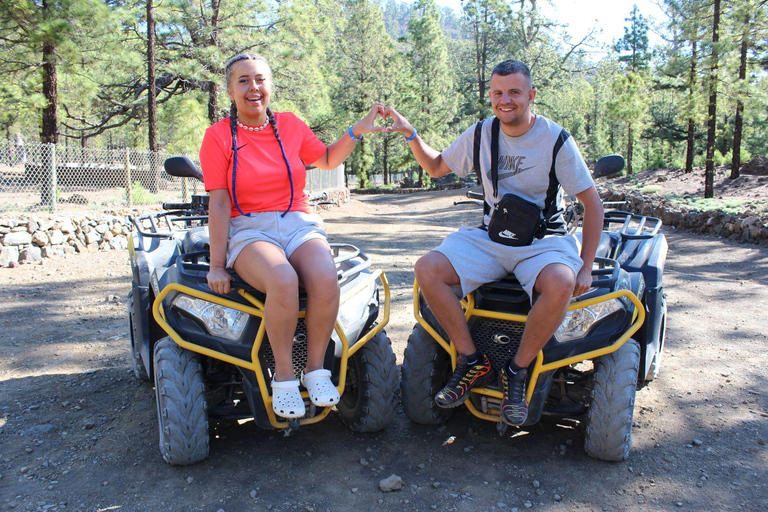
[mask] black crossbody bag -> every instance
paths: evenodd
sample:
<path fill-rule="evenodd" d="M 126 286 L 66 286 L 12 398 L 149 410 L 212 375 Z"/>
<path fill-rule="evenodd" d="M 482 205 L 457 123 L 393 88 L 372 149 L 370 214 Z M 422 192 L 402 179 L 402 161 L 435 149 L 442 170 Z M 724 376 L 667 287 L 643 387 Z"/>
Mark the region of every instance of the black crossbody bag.
<path fill-rule="evenodd" d="M 540 209 L 537 205 L 511 193 L 505 194 L 492 208 L 486 201 L 484 211 L 492 216 L 487 227 L 489 238 L 495 242 L 509 246 L 526 246 L 550 233 L 555 234 L 562 234 L 566 231 L 557 224 L 557 217 L 563 217 L 555 204 L 560 186 L 555 173 L 555 162 L 557 154 L 569 135 L 564 128 L 559 135 L 553 151 L 553 157 L 550 173 L 550 181 L 544 210 Z M 498 160 L 500 121 L 496 117 L 492 123 L 491 158 L 491 177 L 494 198 L 498 198 Z M 479 149 L 481 137 L 482 121 L 476 125 L 473 158 L 474 167 L 480 181 Z M 552 218 L 553 222 L 551 227 L 547 218 Z"/>

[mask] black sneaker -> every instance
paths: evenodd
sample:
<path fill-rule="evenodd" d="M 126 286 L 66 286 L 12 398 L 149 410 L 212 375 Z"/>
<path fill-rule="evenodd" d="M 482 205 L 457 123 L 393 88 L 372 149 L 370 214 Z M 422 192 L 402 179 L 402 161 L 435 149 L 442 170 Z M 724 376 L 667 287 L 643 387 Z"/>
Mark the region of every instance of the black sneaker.
<path fill-rule="evenodd" d="M 515 375 L 510 375 L 509 369 L 505 367 L 500 373 L 499 384 L 503 395 L 502 398 L 500 415 L 503 422 L 509 425 L 516 426 L 520 426 L 526 421 L 528 413 L 528 404 L 526 398 L 526 388 L 528 373 L 527 369 L 521 369 Z"/>
<path fill-rule="evenodd" d="M 495 377 L 489 358 L 483 354 L 478 362 L 470 366 L 467 361 L 464 355 L 459 354 L 458 356 L 456 368 L 446 386 L 436 394 L 435 401 L 438 406 L 444 408 L 453 408 L 463 403 L 469 396 L 470 389 L 477 387 L 483 387 L 493 382 Z"/>

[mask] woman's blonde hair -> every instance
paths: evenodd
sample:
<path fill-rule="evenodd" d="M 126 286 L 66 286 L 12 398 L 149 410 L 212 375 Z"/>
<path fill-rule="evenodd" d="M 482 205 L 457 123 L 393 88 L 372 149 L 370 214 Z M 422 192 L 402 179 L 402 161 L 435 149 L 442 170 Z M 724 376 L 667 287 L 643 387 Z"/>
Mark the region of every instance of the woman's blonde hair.
<path fill-rule="evenodd" d="M 251 53 L 241 53 L 229 59 L 225 65 L 225 78 L 227 90 L 229 87 L 232 75 L 233 65 L 237 62 L 245 60 L 254 60 L 262 62 L 266 65 L 268 72 L 268 78 L 272 80 L 272 73 L 271 68 L 267 60 L 262 55 Z"/>

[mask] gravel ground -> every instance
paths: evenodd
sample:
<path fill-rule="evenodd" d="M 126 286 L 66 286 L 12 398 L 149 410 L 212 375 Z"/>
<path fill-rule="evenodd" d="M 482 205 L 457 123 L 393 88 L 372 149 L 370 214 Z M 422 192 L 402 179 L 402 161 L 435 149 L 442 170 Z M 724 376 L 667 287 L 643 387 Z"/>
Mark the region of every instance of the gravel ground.
<path fill-rule="evenodd" d="M 667 347 L 660 377 L 637 393 L 633 450 L 625 463 L 605 463 L 588 458 L 583 451 L 583 430 L 577 425 L 546 421 L 526 430 L 511 429 L 500 438 L 494 424 L 476 419 L 461 408 L 444 427 L 415 426 L 400 411 L 391 427 L 377 434 L 355 434 L 346 429 L 335 414 L 286 438 L 278 433 L 258 430 L 252 422 L 215 425 L 211 432 L 210 458 L 191 467 L 169 467 L 159 455 L 153 389 L 132 377 L 125 302 L 131 280 L 126 254 L 113 252 L 76 255 L 0 272 L 0 510 L 238 511 L 243 510 L 573 510 L 764 509 L 768 507 L 768 421 L 766 329 L 764 307 L 768 302 L 768 249 L 667 230 L 670 248 L 665 277 L 669 303 Z M 479 213 L 469 207 L 453 207 L 458 191 L 398 196 L 356 196 L 343 207 L 322 213 L 332 240 L 353 243 L 367 251 L 388 276 L 392 287 L 392 317 L 387 330 L 400 363 L 413 320 L 411 309 L 412 266 L 415 260 L 461 223 L 477 223 Z M 402 490 L 383 493 L 378 483 L 394 474 L 402 479 Z"/>

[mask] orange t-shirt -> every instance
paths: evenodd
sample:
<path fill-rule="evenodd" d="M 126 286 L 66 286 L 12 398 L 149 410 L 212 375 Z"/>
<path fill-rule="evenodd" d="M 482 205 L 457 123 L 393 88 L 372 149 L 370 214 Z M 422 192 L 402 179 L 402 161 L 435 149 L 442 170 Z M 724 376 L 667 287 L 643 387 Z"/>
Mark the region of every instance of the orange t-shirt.
<path fill-rule="evenodd" d="M 273 211 L 286 211 L 290 204 L 291 186 L 286 165 L 272 127 L 255 132 L 237 127 L 238 160 L 236 182 L 238 205 L 246 213 Z M 305 163 L 313 164 L 326 152 L 326 147 L 304 122 L 291 113 L 275 113 L 278 129 L 286 155 L 290 164 L 293 183 L 294 199 L 290 210 L 309 213 L 308 197 L 304 190 L 306 178 Z M 217 189 L 228 189 L 232 203 L 231 217 L 240 216 L 232 198 L 233 155 L 230 119 L 225 118 L 206 129 L 200 152 L 200 159 L 206 192 Z"/>

